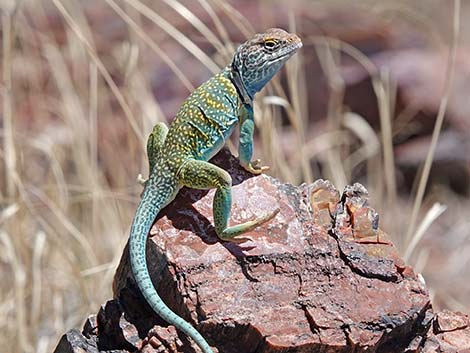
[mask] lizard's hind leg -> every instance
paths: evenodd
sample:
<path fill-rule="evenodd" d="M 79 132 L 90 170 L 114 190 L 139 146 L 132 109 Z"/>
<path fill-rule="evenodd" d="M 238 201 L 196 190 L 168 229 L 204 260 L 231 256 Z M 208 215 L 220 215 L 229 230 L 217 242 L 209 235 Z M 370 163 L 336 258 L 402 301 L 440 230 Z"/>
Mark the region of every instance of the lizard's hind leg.
<path fill-rule="evenodd" d="M 226 241 L 242 242 L 250 239 L 247 238 L 235 238 L 236 236 L 252 230 L 273 218 L 277 214 L 279 209 L 267 215 L 232 227 L 228 227 L 228 222 L 230 214 L 232 201 L 231 192 L 232 181 L 230 175 L 224 170 L 208 162 L 191 159 L 184 163 L 179 172 L 178 177 L 180 183 L 188 187 L 198 189 L 208 189 L 217 188 L 213 202 L 213 214 L 216 232 L 219 238 Z"/>
<path fill-rule="evenodd" d="M 149 163 L 149 173 L 151 173 L 154 167 L 158 157 L 158 153 L 166 138 L 169 129 L 166 123 L 162 122 L 158 122 L 154 127 L 148 138 L 147 143 L 147 155 Z M 146 181 L 139 173 L 137 180 L 141 185 L 145 186 Z"/>
<path fill-rule="evenodd" d="M 166 138 L 169 129 L 166 123 L 162 122 L 158 122 L 154 127 L 147 141 L 147 153 L 149 161 L 149 172 L 151 173 L 155 165 L 158 153 Z"/>

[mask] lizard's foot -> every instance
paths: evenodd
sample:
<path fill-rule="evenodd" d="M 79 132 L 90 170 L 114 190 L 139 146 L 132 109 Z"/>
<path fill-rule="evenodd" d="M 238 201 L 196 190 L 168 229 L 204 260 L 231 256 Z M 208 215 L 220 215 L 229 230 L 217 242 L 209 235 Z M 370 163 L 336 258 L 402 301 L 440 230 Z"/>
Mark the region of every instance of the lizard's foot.
<path fill-rule="evenodd" d="M 243 168 L 247 171 L 253 174 L 257 175 L 261 174 L 266 171 L 269 170 L 269 166 L 261 166 L 261 160 L 259 159 L 257 159 L 253 161 L 248 163 L 248 165 L 242 165 Z"/>
<path fill-rule="evenodd" d="M 229 227 L 225 229 L 221 232 L 220 231 L 218 235 L 221 240 L 233 242 L 238 243 L 242 243 L 253 239 L 246 237 L 237 237 L 244 233 L 248 232 L 269 221 L 275 217 L 279 213 L 280 209 L 278 208 L 273 212 L 251 221 L 246 222 L 235 226 Z"/>
<path fill-rule="evenodd" d="M 253 241 L 253 239 L 249 237 L 245 237 L 237 236 L 239 237 L 234 237 L 226 239 L 220 239 L 226 242 L 229 242 L 237 244 L 242 244 L 249 241 Z"/>
<path fill-rule="evenodd" d="M 251 221 L 234 226 L 228 228 L 228 222 L 230 214 L 232 201 L 231 192 L 232 181 L 230 175 L 224 170 L 210 163 L 203 161 L 188 159 L 180 169 L 178 177 L 180 184 L 193 188 L 204 189 L 217 188 L 213 201 L 213 213 L 216 232 L 220 239 L 225 241 L 246 242 L 249 238 L 233 238 L 237 236 L 252 230 L 275 217 L 279 211 L 278 209 L 271 213 Z M 267 168 L 259 167 L 259 169 L 252 169 L 256 172 L 260 173 Z M 255 162 L 256 167 L 260 162 Z M 253 167 L 252 163 L 248 164 Z"/>
<path fill-rule="evenodd" d="M 145 185 L 147 181 L 147 179 L 146 179 L 142 176 L 143 175 L 139 173 L 136 180 L 137 180 L 137 181 L 140 185 L 145 186 Z"/>

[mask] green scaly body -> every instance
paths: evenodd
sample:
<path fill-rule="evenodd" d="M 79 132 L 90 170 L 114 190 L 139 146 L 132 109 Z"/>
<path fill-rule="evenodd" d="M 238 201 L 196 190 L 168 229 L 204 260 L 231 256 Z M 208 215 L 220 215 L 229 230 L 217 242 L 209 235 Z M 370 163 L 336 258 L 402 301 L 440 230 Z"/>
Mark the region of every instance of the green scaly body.
<path fill-rule="evenodd" d="M 253 95 L 266 84 L 282 65 L 301 45 L 298 37 L 277 29 L 256 36 L 238 49 L 231 66 L 227 67 L 193 92 L 183 104 L 169 128 L 162 124 L 157 124 L 149 138 L 148 147 L 150 174 L 132 224 L 129 245 L 132 272 L 138 286 L 146 300 L 159 316 L 192 338 L 204 353 L 212 353 L 210 346 L 194 327 L 170 310 L 159 296 L 151 281 L 146 262 L 146 238 L 159 211 L 173 200 L 182 186 L 201 189 L 216 188 L 213 206 L 215 228 L 218 236 L 223 240 L 241 242 L 247 240 L 236 236 L 249 231 L 268 221 L 276 215 L 277 211 L 260 218 L 236 226 L 228 227 L 231 204 L 231 177 L 225 170 L 206 162 L 221 149 L 236 125 L 240 124 L 240 140 L 239 151 L 241 165 L 249 171 L 258 174 L 268 168 L 258 166 L 257 162 L 251 162 L 253 133 L 254 128 L 252 102 Z M 286 53 L 283 57 L 256 76 L 246 68 L 250 53 L 252 60 L 261 60 L 254 49 L 266 47 L 267 40 L 285 40 Z"/>

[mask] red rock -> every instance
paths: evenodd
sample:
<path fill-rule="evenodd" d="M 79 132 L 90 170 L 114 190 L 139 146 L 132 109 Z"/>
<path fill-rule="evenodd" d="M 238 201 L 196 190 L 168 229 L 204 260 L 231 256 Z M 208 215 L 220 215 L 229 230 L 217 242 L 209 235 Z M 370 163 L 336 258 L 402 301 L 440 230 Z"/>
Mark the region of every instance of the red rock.
<path fill-rule="evenodd" d="M 457 312 L 451 312 L 446 310 L 435 315 L 432 331 L 431 329 L 425 338 L 425 342 L 421 352 L 426 353 L 435 352 L 444 353 L 470 353 L 470 326 L 469 328 L 470 316 Z"/>
<path fill-rule="evenodd" d="M 83 335 L 76 329 L 72 329 L 62 336 L 54 352 L 57 353 L 84 353 L 82 352 L 91 353 L 98 353 L 99 351 L 97 347 L 96 341 L 92 339 L 88 339 Z M 115 352 L 118 353 L 118 351 Z"/>
<path fill-rule="evenodd" d="M 457 312 L 452 312 L 445 310 L 435 315 L 437 316 L 434 321 L 435 325 L 435 330 L 438 332 L 447 332 L 459 330 L 463 330 L 469 326 L 469 317 L 463 313 Z"/>
<path fill-rule="evenodd" d="M 341 197 L 328 182 L 318 181 L 314 185 L 297 187 L 280 183 L 265 175 L 253 177 L 238 169 L 238 162 L 223 150 L 214 160 L 230 172 L 234 180 L 234 205 L 231 223 L 238 223 L 280 207 L 280 212 L 271 222 L 248 234 L 252 240 L 241 245 L 218 242 L 212 225 L 212 193 L 185 189 L 161 214 L 153 227 L 148 245 L 148 264 L 156 287 L 164 301 L 176 312 L 195 326 L 220 353 L 331 352 L 428 352 L 437 347 L 444 353 L 448 347 L 468 348 L 468 317 L 462 314 L 440 312 L 432 325 L 433 316 L 426 288 L 409 267 L 405 266 L 387 237 L 378 227 L 377 214 L 368 204 L 367 191 L 359 184 L 347 187 Z M 73 341 L 87 347 L 86 353 L 110 350 L 153 352 L 192 352 L 196 349 L 187 337 L 162 321 L 153 313 L 141 296 L 129 271 L 128 254 L 126 249 L 115 276 L 114 290 L 116 298 L 101 309 L 96 321 L 90 320 L 81 340 L 62 339 L 55 353 L 69 352 L 63 347 L 73 347 Z M 374 232 L 373 241 L 364 243 L 355 228 L 359 224 L 360 233 Z M 367 217 L 358 220 L 357 212 Z M 425 335 L 431 325 L 434 330 Z"/>
<path fill-rule="evenodd" d="M 274 220 L 250 233 L 251 241 L 242 245 L 217 242 L 212 224 L 212 192 L 185 191 L 162 214 L 154 226 L 149 244 L 149 265 L 159 292 L 168 305 L 198 328 L 205 337 L 222 352 L 278 352 L 288 348 L 297 352 L 331 349 L 349 351 L 353 348 L 364 352 L 372 346 L 385 352 L 396 341 L 395 332 L 401 332 L 401 341 L 411 340 L 425 313 L 430 308 L 426 289 L 413 275 L 403 277 L 396 264 L 398 257 L 392 244 L 357 244 L 348 237 L 354 233 L 354 222 L 335 223 L 332 217 L 330 223 L 339 226 L 330 232 L 314 222 L 315 218 L 309 210 L 309 205 L 319 205 L 318 199 L 310 200 L 304 195 L 312 195 L 312 189 L 282 185 L 266 175 L 246 179 L 233 187 L 234 201 L 231 223 L 235 224 L 268 213 L 277 208 L 281 210 Z M 116 276 L 115 293 L 118 299 L 131 280 L 125 252 Z M 229 160 L 224 166 L 239 181 L 247 175 L 239 171 L 236 160 Z M 367 203 L 358 192 L 353 196 L 357 202 Z M 326 208 L 330 209 L 332 200 L 327 196 Z M 217 161 L 222 161 L 229 157 L 223 152 L 224 157 Z M 377 227 L 373 221 L 368 227 Z M 333 216 L 340 217 L 338 211 Z"/>

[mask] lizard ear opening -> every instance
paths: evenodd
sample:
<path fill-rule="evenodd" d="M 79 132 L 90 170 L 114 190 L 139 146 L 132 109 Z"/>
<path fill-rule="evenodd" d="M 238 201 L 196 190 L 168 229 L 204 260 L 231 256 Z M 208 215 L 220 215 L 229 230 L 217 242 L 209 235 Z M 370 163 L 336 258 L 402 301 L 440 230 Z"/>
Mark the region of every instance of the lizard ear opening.
<path fill-rule="evenodd" d="M 244 62 L 244 55 L 242 54 L 243 52 L 244 51 L 240 50 L 241 46 L 240 46 L 235 53 L 233 57 L 231 67 L 241 72 L 242 70 L 242 69 Z"/>

